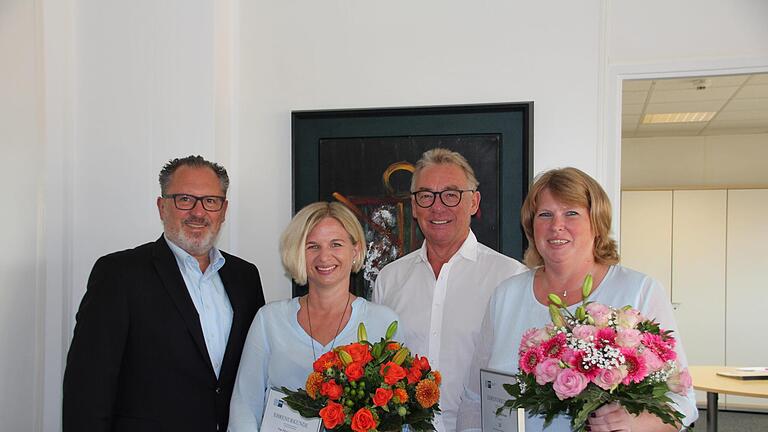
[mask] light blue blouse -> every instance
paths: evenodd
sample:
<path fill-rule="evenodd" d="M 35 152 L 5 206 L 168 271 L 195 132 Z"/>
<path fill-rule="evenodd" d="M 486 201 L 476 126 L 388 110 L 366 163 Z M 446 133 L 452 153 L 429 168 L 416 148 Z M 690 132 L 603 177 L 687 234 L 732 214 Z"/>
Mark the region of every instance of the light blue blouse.
<path fill-rule="evenodd" d="M 273 302 L 261 308 L 256 315 L 247 336 L 235 384 L 230 406 L 229 432 L 254 432 L 259 430 L 267 391 L 271 387 L 286 387 L 294 390 L 305 387 L 306 378 L 311 371 L 313 362 L 312 340 L 309 335 L 298 323 L 297 314 L 300 308 L 298 298 Z M 351 318 L 337 337 L 333 346 L 337 347 L 357 341 L 357 329 L 360 322 L 365 324 L 370 342 L 378 342 L 385 334 L 387 328 L 391 322 L 398 320 L 397 314 L 387 307 L 369 302 L 362 298 L 357 298 L 351 303 L 352 311 Z M 331 349 L 332 342 L 326 346 L 314 341 L 315 353 L 318 357 Z M 400 328 L 394 338 L 402 334 Z"/>
<path fill-rule="evenodd" d="M 535 269 L 501 282 L 490 301 L 483 324 L 477 350 L 473 362 L 471 375 L 473 379 L 468 381 L 460 406 L 458 431 L 480 431 L 480 392 L 479 369 L 487 368 L 514 373 L 518 372 L 518 348 L 524 331 L 533 327 L 542 327 L 550 322 L 549 309 L 537 301 L 533 292 Z M 610 267 L 605 277 L 589 299 L 607 305 L 618 308 L 629 305 L 637 309 L 646 317 L 656 319 L 664 329 L 673 330 L 677 340 L 676 351 L 682 367 L 687 367 L 687 361 L 680 336 L 678 332 L 668 294 L 657 281 L 646 275 L 621 266 L 616 265 Z M 698 418 L 694 392 L 692 388 L 685 397 L 668 392 L 669 397 L 675 402 L 677 410 L 685 415 L 684 424 L 688 425 Z M 545 431 L 550 432 L 570 431 L 570 419 L 559 415 Z M 542 431 L 543 427 L 543 418 L 526 418 L 526 430 Z M 579 304 L 567 308 L 573 313 Z"/>

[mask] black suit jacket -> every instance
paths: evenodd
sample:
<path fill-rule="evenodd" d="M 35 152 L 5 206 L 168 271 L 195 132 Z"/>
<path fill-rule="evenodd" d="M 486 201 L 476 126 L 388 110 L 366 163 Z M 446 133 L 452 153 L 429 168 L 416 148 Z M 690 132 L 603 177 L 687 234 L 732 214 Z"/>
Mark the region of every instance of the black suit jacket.
<path fill-rule="evenodd" d="M 226 261 L 219 273 L 233 309 L 233 321 L 220 373 L 217 380 L 205 343 L 199 318 L 173 254 L 162 236 L 158 241 L 102 257 L 94 264 L 77 317 L 77 321 L 64 375 L 63 432 L 120 431 L 225 431 L 228 423 L 229 402 L 245 339 L 255 313 L 265 303 L 258 271 L 254 265 L 234 256 L 222 252 Z"/>

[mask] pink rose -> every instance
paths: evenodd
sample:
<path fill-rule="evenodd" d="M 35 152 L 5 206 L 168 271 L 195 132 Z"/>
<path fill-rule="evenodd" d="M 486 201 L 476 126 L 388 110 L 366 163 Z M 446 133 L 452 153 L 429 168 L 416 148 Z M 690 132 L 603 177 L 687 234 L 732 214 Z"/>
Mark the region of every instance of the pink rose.
<path fill-rule="evenodd" d="M 594 321 L 596 326 L 603 327 L 607 326 L 609 320 L 612 314 L 612 309 L 605 305 L 598 303 L 591 303 L 586 306 L 586 310 L 588 315 L 592 317 Z"/>
<path fill-rule="evenodd" d="M 674 374 L 668 379 L 667 384 L 670 390 L 671 391 L 681 395 L 685 395 L 692 385 L 692 380 L 690 375 L 687 369 L 680 369 L 678 368 Z"/>
<path fill-rule="evenodd" d="M 612 369 L 601 369 L 597 376 L 592 380 L 596 385 L 603 389 L 608 391 L 617 385 L 623 380 L 624 376 L 624 370 L 617 368 Z"/>
<path fill-rule="evenodd" d="M 640 330 L 619 328 L 617 332 L 616 344 L 623 347 L 631 348 L 635 348 L 640 345 L 642 338 Z"/>
<path fill-rule="evenodd" d="M 660 370 L 665 367 L 665 362 L 655 353 L 651 350 L 647 349 L 642 352 L 642 356 L 644 357 L 645 362 L 648 369 L 649 373 L 655 372 Z"/>
<path fill-rule="evenodd" d="M 547 358 L 536 366 L 534 374 L 538 384 L 543 385 L 554 381 L 557 376 L 561 371 L 560 364 L 559 360 L 552 358 Z"/>
<path fill-rule="evenodd" d="M 644 318 L 638 310 L 632 309 L 621 309 L 617 311 L 617 315 L 616 319 L 618 327 L 626 329 L 634 329 Z"/>
<path fill-rule="evenodd" d="M 545 329 L 535 328 L 531 328 L 525 331 L 521 339 L 520 350 L 526 350 L 537 346 L 550 338 L 550 336 Z"/>
<path fill-rule="evenodd" d="M 558 398 L 562 400 L 579 395 L 586 387 L 588 385 L 589 381 L 584 375 L 572 369 L 564 369 L 557 376 L 553 384 L 553 388 L 555 391 Z"/>
<path fill-rule="evenodd" d="M 560 355 L 560 360 L 561 360 L 565 363 L 571 363 L 574 359 L 576 355 L 576 351 L 566 346 L 562 351 Z"/>
<path fill-rule="evenodd" d="M 572 333 L 575 338 L 586 341 L 590 341 L 594 336 L 596 332 L 596 327 L 589 325 L 576 325 L 573 330 Z"/>

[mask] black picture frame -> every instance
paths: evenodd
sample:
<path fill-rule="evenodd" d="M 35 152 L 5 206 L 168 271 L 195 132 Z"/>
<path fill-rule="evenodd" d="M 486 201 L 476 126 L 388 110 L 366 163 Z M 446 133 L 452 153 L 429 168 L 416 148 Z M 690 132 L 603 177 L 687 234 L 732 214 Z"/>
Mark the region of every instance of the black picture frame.
<path fill-rule="evenodd" d="M 301 111 L 292 111 L 292 172 L 293 214 L 309 203 L 321 200 L 330 201 L 343 199 L 350 194 L 345 189 L 345 176 L 373 175 L 380 179 L 382 166 L 400 161 L 414 163 L 425 149 L 439 146 L 461 152 L 473 167 L 480 181 L 481 211 L 485 210 L 486 219 L 497 223 L 481 235 L 477 231 L 475 217 L 471 223 L 479 241 L 506 255 L 521 260 L 527 243 L 521 228 L 519 211 L 528 189 L 532 167 L 533 102 L 467 105 Z M 409 186 L 408 174 L 404 168 L 399 174 L 393 174 L 392 183 L 386 194 L 396 201 L 401 214 L 398 220 L 411 231 L 418 231 L 415 221 L 410 220 L 410 205 L 403 205 Z M 369 298 L 371 285 L 359 275 L 353 281 L 352 292 Z M 346 181 L 353 195 L 360 195 L 360 187 L 367 182 Z M 400 256 L 422 245 L 414 238 Z M 294 285 L 293 296 L 303 295 L 307 288 Z M 381 191 L 372 190 L 366 195 L 379 196 Z M 329 187 L 338 192 L 335 199 Z M 365 227 L 364 215 L 358 214 Z M 375 165 L 380 168 L 369 169 L 368 165 Z M 401 237 L 404 228 L 399 226 Z M 493 193 L 484 192 L 485 187 Z"/>

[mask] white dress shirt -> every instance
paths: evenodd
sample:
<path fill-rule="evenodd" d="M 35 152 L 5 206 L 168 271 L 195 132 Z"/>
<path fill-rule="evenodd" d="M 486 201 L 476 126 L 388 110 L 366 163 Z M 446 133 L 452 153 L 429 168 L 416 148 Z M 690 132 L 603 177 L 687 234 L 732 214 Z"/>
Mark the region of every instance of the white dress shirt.
<path fill-rule="evenodd" d="M 225 263 L 225 259 L 217 248 L 213 247 L 209 253 L 210 263 L 205 272 L 201 272 L 198 260 L 166 238 L 165 239 L 175 257 L 189 294 L 198 313 L 205 342 L 213 368 L 217 377 L 219 376 L 233 320 L 233 310 L 227 294 L 218 272 Z"/>
<path fill-rule="evenodd" d="M 454 256 L 443 266 L 437 279 L 428 261 L 426 242 L 417 250 L 389 264 L 382 269 L 375 283 L 373 301 L 390 307 L 399 315 L 404 327 L 404 341 L 412 352 L 427 356 L 433 369 L 439 370 L 442 375 L 440 406 L 442 413 L 435 426 L 441 431 L 454 432 L 457 411 L 487 303 L 497 285 L 504 280 L 527 269 L 524 265 L 479 243 L 472 231 Z"/>

